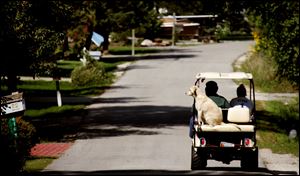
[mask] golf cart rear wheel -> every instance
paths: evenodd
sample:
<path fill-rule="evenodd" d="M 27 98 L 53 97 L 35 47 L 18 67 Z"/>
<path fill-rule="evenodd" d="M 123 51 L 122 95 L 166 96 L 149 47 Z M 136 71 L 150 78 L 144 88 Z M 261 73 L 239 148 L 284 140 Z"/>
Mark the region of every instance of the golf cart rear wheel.
<path fill-rule="evenodd" d="M 241 161 L 241 167 L 244 169 L 257 169 L 258 167 L 258 150 L 256 147 L 256 150 L 251 152 L 247 152 L 243 154 Z"/>
<path fill-rule="evenodd" d="M 193 170 L 197 170 L 204 169 L 207 165 L 207 159 L 202 155 L 198 153 L 200 152 L 195 151 L 195 149 L 192 145 L 191 150 L 191 169 Z"/>

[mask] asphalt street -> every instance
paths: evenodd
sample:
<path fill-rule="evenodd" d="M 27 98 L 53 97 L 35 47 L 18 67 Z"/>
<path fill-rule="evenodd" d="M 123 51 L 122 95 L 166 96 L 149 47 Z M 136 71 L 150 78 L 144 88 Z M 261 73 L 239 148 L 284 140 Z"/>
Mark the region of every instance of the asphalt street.
<path fill-rule="evenodd" d="M 214 161 L 208 161 L 208 169 L 204 171 L 190 171 L 191 151 L 191 141 L 188 135 L 188 124 L 192 102 L 192 98 L 184 94 L 195 81 L 195 77 L 198 72 L 214 71 L 221 72 L 232 72 L 232 63 L 240 56 L 251 49 L 253 41 L 229 41 L 227 42 L 185 47 L 175 47 L 173 51 L 162 58 L 156 57 L 137 60 L 128 66 L 125 73 L 102 95 L 94 98 L 94 103 L 87 107 L 89 114 L 83 120 L 78 135 L 80 139 L 76 140 L 74 145 L 45 169 L 44 172 L 53 173 L 80 175 L 80 173 L 109 174 L 133 174 L 137 173 L 160 174 L 214 174 L 219 175 L 230 174 L 249 175 L 263 174 L 270 175 L 262 161 L 258 161 L 260 170 L 251 172 L 240 171 L 240 161 L 232 161 L 229 165 Z M 236 84 L 232 82 L 228 83 L 218 82 L 221 88 L 219 93 L 229 99 L 235 96 Z"/>

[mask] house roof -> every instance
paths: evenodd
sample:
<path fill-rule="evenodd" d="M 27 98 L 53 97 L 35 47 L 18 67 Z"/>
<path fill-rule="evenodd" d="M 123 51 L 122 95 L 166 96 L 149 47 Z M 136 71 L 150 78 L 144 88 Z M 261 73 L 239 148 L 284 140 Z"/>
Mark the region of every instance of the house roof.
<path fill-rule="evenodd" d="M 174 26 L 174 22 L 176 22 L 175 26 L 176 25 L 177 26 L 181 26 L 185 27 L 190 26 L 198 26 L 201 24 L 197 23 L 191 22 L 187 19 L 175 19 L 172 17 L 163 17 L 165 18 L 161 18 L 162 23 L 163 22 L 161 26 L 162 27 L 172 27 Z"/>
<path fill-rule="evenodd" d="M 176 23 L 176 26 L 184 26 L 182 27 L 191 26 L 198 26 L 201 24 L 197 23 Z M 173 27 L 174 25 L 174 23 L 172 22 L 168 22 L 166 23 L 162 23 L 161 27 Z"/>

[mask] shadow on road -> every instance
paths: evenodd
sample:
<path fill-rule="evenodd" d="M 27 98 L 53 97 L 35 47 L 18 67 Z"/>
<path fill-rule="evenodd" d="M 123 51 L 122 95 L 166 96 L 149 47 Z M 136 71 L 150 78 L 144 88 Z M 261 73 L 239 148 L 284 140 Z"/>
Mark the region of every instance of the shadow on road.
<path fill-rule="evenodd" d="M 154 135 L 159 133 L 156 131 L 149 131 L 149 129 L 166 128 L 174 126 L 187 126 L 187 136 L 188 134 L 188 127 L 190 111 L 190 108 L 174 106 L 152 106 L 116 106 L 97 108 L 93 109 L 89 109 L 89 114 L 83 119 L 81 127 L 79 130 L 78 137 L 81 138 L 93 138 L 113 136 L 120 136 L 136 134 L 141 135 Z M 132 99 L 129 97 L 126 99 L 113 99 L 117 102 L 124 102 Z M 110 100 L 102 99 L 102 101 L 108 101 Z"/>
<path fill-rule="evenodd" d="M 27 174 L 33 176 L 46 176 L 67 175 L 73 175 L 71 176 L 80 175 L 297 175 L 297 173 L 296 172 L 288 171 L 269 171 L 265 168 L 259 168 L 256 170 L 249 171 L 243 170 L 240 168 L 208 168 L 208 169 L 196 171 L 182 170 L 177 171 L 161 170 L 115 170 L 95 171 L 91 171 L 87 172 L 83 171 L 48 171 L 37 173 L 33 173 Z M 27 175 L 26 173 L 25 176 L 27 176 Z"/>
<path fill-rule="evenodd" d="M 133 56 L 129 55 L 123 55 L 117 56 L 119 55 L 111 56 L 105 56 L 101 58 L 101 61 L 104 62 L 111 63 L 109 62 L 127 61 L 145 60 L 162 59 L 174 59 L 178 60 L 179 59 L 192 58 L 196 56 L 195 54 L 190 54 L 191 52 L 192 51 L 188 50 L 181 49 L 176 52 L 162 53 L 158 54 L 144 55 L 137 55 Z"/>
<path fill-rule="evenodd" d="M 106 104 L 110 104 L 113 106 L 90 109 L 68 110 L 59 114 L 55 113 L 49 113 L 42 118 L 31 118 L 25 117 L 25 119 L 30 121 L 36 128 L 39 136 L 42 140 L 53 141 L 59 141 L 63 142 L 68 141 L 73 141 L 77 139 L 99 138 L 104 137 L 111 137 L 129 135 L 153 135 L 160 134 L 158 128 L 170 128 L 173 126 L 187 126 L 187 137 L 188 135 L 188 128 L 190 112 L 191 109 L 186 107 L 172 106 L 126 106 L 126 102 L 133 101 L 138 101 L 131 97 L 116 98 L 108 99 L 99 97 L 94 99 L 95 102 L 101 102 Z M 124 106 L 114 106 L 115 103 L 124 103 Z"/>

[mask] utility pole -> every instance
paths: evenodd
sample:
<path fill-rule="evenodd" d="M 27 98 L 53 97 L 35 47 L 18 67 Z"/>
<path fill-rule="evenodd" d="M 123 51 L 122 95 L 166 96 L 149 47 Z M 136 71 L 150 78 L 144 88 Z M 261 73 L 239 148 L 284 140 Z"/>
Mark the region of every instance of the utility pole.
<path fill-rule="evenodd" d="M 135 47 L 134 49 L 135 45 L 135 29 L 132 29 L 132 56 L 136 55 L 135 54 Z"/>
<path fill-rule="evenodd" d="M 173 22 L 172 35 L 172 47 L 176 46 L 175 45 L 175 32 L 176 18 L 175 13 L 173 13 Z"/>

